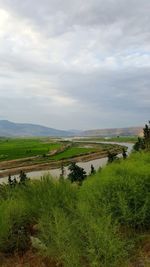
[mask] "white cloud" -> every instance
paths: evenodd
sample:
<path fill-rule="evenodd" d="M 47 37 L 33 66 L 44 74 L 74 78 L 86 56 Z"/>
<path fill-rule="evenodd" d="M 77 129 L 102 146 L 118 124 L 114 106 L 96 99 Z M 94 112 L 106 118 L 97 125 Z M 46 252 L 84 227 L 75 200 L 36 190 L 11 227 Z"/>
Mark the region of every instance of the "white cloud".
<path fill-rule="evenodd" d="M 148 0 L 109 0 L 105 1 L 99 0 L 74 1 L 70 0 L 29 0 L 24 1 L 16 0 L 0 0 L 0 105 L 1 109 L 0 117 L 22 121 L 29 121 L 38 122 L 59 128 L 79 128 L 104 127 L 142 124 L 143 120 L 149 119 L 150 79 L 150 20 L 149 16 L 150 4 Z M 21 111 L 17 112 L 19 107 Z"/>

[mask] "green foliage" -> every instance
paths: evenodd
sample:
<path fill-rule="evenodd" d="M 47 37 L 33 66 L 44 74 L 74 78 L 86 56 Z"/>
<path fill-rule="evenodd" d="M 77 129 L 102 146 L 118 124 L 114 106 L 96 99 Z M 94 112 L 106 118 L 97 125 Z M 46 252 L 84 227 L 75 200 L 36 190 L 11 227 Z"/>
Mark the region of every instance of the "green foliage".
<path fill-rule="evenodd" d="M 145 143 L 143 138 L 138 137 L 138 141 L 136 142 L 134 146 L 134 150 L 139 151 L 145 149 Z"/>
<path fill-rule="evenodd" d="M 82 230 L 81 228 L 82 237 L 81 241 L 85 251 L 84 252 L 86 256 L 88 264 L 92 267 L 106 266 L 110 267 L 117 266 L 121 263 L 125 256 L 126 256 L 127 250 L 125 247 L 125 242 L 119 237 L 118 232 L 117 234 L 118 229 L 117 225 L 113 224 L 112 223 L 111 217 L 103 215 L 104 216 L 99 217 L 97 216 L 96 218 L 84 213 L 84 211 L 80 210 L 83 222 L 82 223 Z"/>
<path fill-rule="evenodd" d="M 149 120 L 149 124 L 146 124 L 144 130 L 143 128 L 144 138 L 145 144 L 145 148 L 150 149 L 150 122 Z"/>
<path fill-rule="evenodd" d="M 64 165 L 62 161 L 61 166 L 60 170 L 61 168 L 60 179 L 64 179 L 65 171 Z"/>
<path fill-rule="evenodd" d="M 91 170 L 90 174 L 92 175 L 96 173 L 96 171 L 92 163 L 91 165 Z"/>
<path fill-rule="evenodd" d="M 12 179 L 10 174 L 9 173 L 8 180 L 8 185 L 11 187 L 15 187 L 17 184 L 18 183 L 15 177 Z"/>
<path fill-rule="evenodd" d="M 125 160 L 115 162 L 90 177 L 84 181 L 81 187 L 71 183 L 67 180 L 54 181 L 47 176 L 43 177 L 41 181 L 30 181 L 24 186 L 16 185 L 15 187 L 5 186 L 0 186 L 0 252 L 22 252 L 31 247 L 31 244 L 42 253 L 50 257 L 63 264 L 64 267 L 85 267 L 89 266 L 94 267 L 112 267 L 125 266 L 135 245 L 135 235 L 150 229 L 149 220 L 150 222 L 150 153 L 139 152 L 135 153 Z M 35 225 L 37 230 L 34 231 Z"/>
<path fill-rule="evenodd" d="M 127 157 L 127 153 L 125 148 L 123 148 L 122 151 L 122 155 L 123 159 L 126 159 Z"/>
<path fill-rule="evenodd" d="M 104 211 L 111 215 L 114 220 L 118 220 L 121 225 L 125 225 L 129 227 L 136 228 L 145 228 L 145 229 L 149 226 L 150 214 L 150 154 L 148 153 L 135 153 L 130 158 L 125 161 L 113 163 L 99 173 L 97 173 L 94 179 L 87 179 L 84 184 L 85 185 L 81 190 L 85 191 L 81 193 L 83 199 L 84 195 L 84 201 L 88 201 L 87 205 L 91 210 L 95 217 L 97 213 L 102 215 Z"/>
<path fill-rule="evenodd" d="M 150 120 L 148 125 L 147 123 L 143 129 L 143 138 L 141 138 L 139 137 L 137 142 L 135 143 L 134 148 L 136 151 L 143 150 L 143 149 L 150 150 Z"/>
<path fill-rule="evenodd" d="M 114 161 L 118 159 L 117 154 L 117 153 L 112 152 L 108 151 L 108 163 L 112 163 Z"/>
<path fill-rule="evenodd" d="M 68 176 L 68 179 L 72 182 L 78 182 L 80 185 L 87 176 L 86 173 L 83 168 L 79 167 L 75 162 L 72 162 L 69 166 L 68 168 L 70 172 Z"/>
<path fill-rule="evenodd" d="M 19 183 L 21 184 L 25 184 L 29 179 L 25 173 L 25 171 L 24 173 L 21 169 L 19 177 L 20 180 Z"/>
<path fill-rule="evenodd" d="M 80 266 L 81 250 L 80 238 L 78 229 L 76 229 L 77 226 L 75 217 L 73 221 L 73 217 L 69 215 L 67 216 L 66 212 L 61 208 L 58 208 L 54 207 L 51 212 L 51 214 L 44 214 L 40 222 L 40 232 L 41 230 L 40 238 L 45 245 L 46 243 L 47 251 L 48 255 L 56 259 L 60 262 L 64 262 L 64 266 L 68 267 L 72 266 L 76 267 Z"/>
<path fill-rule="evenodd" d="M 5 201 L 1 203 L 0 208 L 0 214 L 3 216 L 0 216 L 0 251 L 9 253 L 16 252 L 23 252 L 27 250 L 29 246 L 30 242 L 28 225 L 30 221 L 32 218 L 31 214 L 29 214 L 25 204 L 23 201 L 19 202 L 18 201 L 18 200 L 13 199 L 10 201 Z"/>

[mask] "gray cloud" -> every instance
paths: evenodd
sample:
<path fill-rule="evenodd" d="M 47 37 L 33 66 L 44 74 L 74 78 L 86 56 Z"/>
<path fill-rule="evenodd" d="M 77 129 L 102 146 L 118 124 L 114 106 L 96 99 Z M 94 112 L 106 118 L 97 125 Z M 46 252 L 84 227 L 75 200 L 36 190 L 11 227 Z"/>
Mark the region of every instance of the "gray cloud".
<path fill-rule="evenodd" d="M 5 118 L 17 121 L 35 122 L 59 128 L 97 128 L 134 125 L 140 125 L 149 119 L 150 108 L 150 20 L 149 16 L 150 4 L 148 0 L 109 0 L 105 1 L 99 0 L 74 1 L 70 0 L 29 0 L 24 1 L 16 0 L 0 0 L 0 118 Z"/>

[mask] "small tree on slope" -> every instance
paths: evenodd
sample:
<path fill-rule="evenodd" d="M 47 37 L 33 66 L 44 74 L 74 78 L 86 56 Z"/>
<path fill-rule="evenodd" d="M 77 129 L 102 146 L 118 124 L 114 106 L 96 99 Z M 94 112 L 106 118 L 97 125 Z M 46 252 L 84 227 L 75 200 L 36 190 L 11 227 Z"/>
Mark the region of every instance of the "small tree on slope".
<path fill-rule="evenodd" d="M 77 165 L 75 162 L 72 162 L 68 168 L 70 171 L 69 176 L 68 174 L 68 179 L 72 182 L 79 182 L 77 183 L 82 184 L 83 180 L 87 177 L 85 170 Z"/>

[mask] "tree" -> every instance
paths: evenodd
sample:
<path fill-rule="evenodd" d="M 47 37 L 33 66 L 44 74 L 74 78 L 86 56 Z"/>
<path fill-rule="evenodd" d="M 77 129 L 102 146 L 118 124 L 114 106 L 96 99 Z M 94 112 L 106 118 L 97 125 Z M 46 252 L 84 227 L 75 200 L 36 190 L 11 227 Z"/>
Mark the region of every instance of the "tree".
<path fill-rule="evenodd" d="M 17 185 L 17 181 L 15 176 L 13 180 L 13 185 L 16 186 Z"/>
<path fill-rule="evenodd" d="M 142 150 L 145 149 L 145 143 L 144 138 L 142 138 L 138 137 L 138 141 L 135 143 L 134 148 L 136 151 Z"/>
<path fill-rule="evenodd" d="M 118 159 L 117 154 L 118 153 L 115 153 L 108 151 L 108 163 L 112 163 L 114 161 Z"/>
<path fill-rule="evenodd" d="M 122 150 L 122 155 L 123 159 L 126 159 L 127 157 L 126 149 L 124 147 Z"/>
<path fill-rule="evenodd" d="M 15 179 L 12 179 L 10 173 L 8 179 L 8 183 L 12 188 L 12 186 L 15 187 L 17 183 L 16 177 L 13 178 Z"/>
<path fill-rule="evenodd" d="M 61 164 L 61 168 L 60 179 L 63 179 L 65 174 L 65 170 L 63 162 Z"/>
<path fill-rule="evenodd" d="M 150 122 L 149 120 L 149 124 L 146 124 L 144 129 L 143 130 L 144 138 L 145 148 L 149 149 L 150 147 Z"/>
<path fill-rule="evenodd" d="M 145 149 L 149 150 L 150 148 L 150 120 L 149 123 L 145 125 L 145 127 L 143 129 L 143 138 L 138 137 L 138 141 L 135 143 L 134 148 L 136 151 L 142 150 Z"/>
<path fill-rule="evenodd" d="M 70 170 L 69 176 L 68 174 L 68 179 L 72 182 L 79 182 L 77 183 L 82 184 L 82 182 L 87 176 L 85 170 L 77 165 L 75 162 L 73 162 L 69 165 L 68 169 Z"/>
<path fill-rule="evenodd" d="M 92 163 L 91 165 L 91 170 L 90 174 L 92 175 L 96 173 L 95 169 Z"/>
<path fill-rule="evenodd" d="M 25 184 L 26 181 L 29 180 L 29 179 L 25 173 L 25 171 L 24 173 L 21 169 L 19 177 L 20 181 L 19 183 L 21 184 Z"/>
<path fill-rule="evenodd" d="M 11 175 L 9 173 L 8 179 L 8 183 L 11 187 L 13 184 L 13 180 L 11 179 Z"/>

